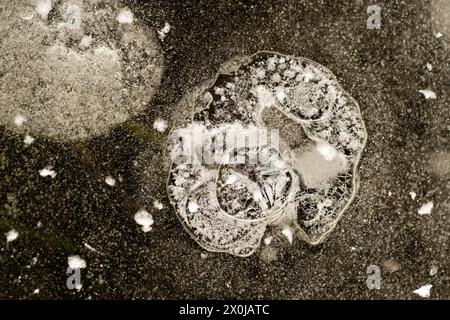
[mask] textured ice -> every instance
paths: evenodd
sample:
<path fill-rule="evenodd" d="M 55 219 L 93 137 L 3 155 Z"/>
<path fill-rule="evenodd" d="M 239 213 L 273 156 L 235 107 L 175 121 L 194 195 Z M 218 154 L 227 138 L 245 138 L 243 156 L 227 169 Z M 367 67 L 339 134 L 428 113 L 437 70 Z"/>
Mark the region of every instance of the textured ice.
<path fill-rule="evenodd" d="M 139 113 L 151 99 L 160 82 L 163 65 L 162 51 L 155 33 L 148 29 L 135 18 L 130 10 L 126 8 L 117 0 L 18 0 L 14 1 L 0 0 L 0 92 L 0 124 L 16 132 L 67 140 L 81 139 L 105 133 L 112 127 Z M 19 114 L 22 118 L 15 118 Z"/>
<path fill-rule="evenodd" d="M 355 195 L 357 188 L 356 168 L 366 141 L 366 132 L 358 105 L 354 99 L 342 89 L 335 76 L 326 68 L 306 58 L 292 57 L 270 52 L 261 52 L 252 56 L 233 59 L 222 66 L 216 78 L 200 86 L 180 102 L 179 109 L 188 110 L 186 119 L 177 126 L 201 126 L 203 130 L 214 129 L 220 131 L 233 126 L 280 129 L 280 147 L 276 151 L 269 146 L 247 151 L 266 155 L 256 164 L 193 164 L 175 160 L 171 165 L 167 188 L 170 199 L 179 218 L 190 235 L 206 250 L 228 253 L 239 256 L 250 256 L 258 247 L 268 227 L 278 228 L 290 243 L 294 235 L 311 244 L 319 244 L 333 228 Z M 203 149 L 211 152 L 215 145 L 209 139 L 203 142 Z M 169 153 L 180 148 L 177 141 L 168 145 Z M 260 172 L 271 172 L 267 176 Z M 234 150 L 238 155 L 242 150 Z M 196 210 L 191 210 L 194 202 Z"/>

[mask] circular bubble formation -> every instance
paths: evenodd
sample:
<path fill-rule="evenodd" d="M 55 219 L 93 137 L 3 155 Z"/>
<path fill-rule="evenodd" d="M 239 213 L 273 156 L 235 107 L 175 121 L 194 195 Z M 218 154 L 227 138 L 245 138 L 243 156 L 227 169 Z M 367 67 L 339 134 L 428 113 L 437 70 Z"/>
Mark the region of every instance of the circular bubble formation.
<path fill-rule="evenodd" d="M 215 79 L 201 86 L 181 102 L 183 109 L 192 110 L 182 126 L 200 126 L 206 131 L 213 128 L 218 132 L 234 126 L 245 128 L 251 126 L 278 129 L 280 133 L 279 149 L 262 148 L 255 152 L 269 155 L 256 165 L 234 164 L 196 164 L 172 161 L 167 189 L 173 205 L 186 230 L 205 249 L 217 252 L 225 252 L 238 256 L 249 256 L 257 249 L 268 225 L 292 225 L 300 238 L 311 244 L 319 244 L 334 227 L 356 193 L 356 167 L 366 142 L 366 132 L 358 105 L 354 99 L 341 88 L 334 75 L 326 68 L 306 58 L 292 57 L 269 52 L 261 52 L 250 57 L 238 58 L 224 64 Z M 212 150 L 214 146 L 210 138 L 203 142 L 203 149 Z M 177 142 L 169 143 L 169 151 L 178 149 Z"/>
<path fill-rule="evenodd" d="M 1 5 L 0 14 L 0 110 L 2 114 L 0 124 L 19 133 L 27 132 L 48 137 L 66 140 L 75 140 L 106 133 L 112 127 L 139 113 L 151 99 L 160 83 L 163 70 L 163 59 L 162 50 L 154 33 L 136 20 L 132 12 L 117 1 L 95 0 L 24 0 L 14 1 L 0 0 Z"/>

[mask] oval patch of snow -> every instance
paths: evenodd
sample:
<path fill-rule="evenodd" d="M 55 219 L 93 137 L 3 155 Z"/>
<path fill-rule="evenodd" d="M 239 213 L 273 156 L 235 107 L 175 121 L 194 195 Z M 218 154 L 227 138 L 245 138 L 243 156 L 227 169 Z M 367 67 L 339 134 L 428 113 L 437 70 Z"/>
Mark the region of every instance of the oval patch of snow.
<path fill-rule="evenodd" d="M 430 296 L 430 291 L 432 287 L 432 285 L 431 284 L 427 284 L 412 292 L 424 298 L 429 298 Z"/>
<path fill-rule="evenodd" d="M 11 242 L 17 239 L 19 235 L 19 233 L 14 229 L 11 230 L 5 234 L 6 236 L 7 242 Z"/>
<path fill-rule="evenodd" d="M 430 214 L 433 208 L 433 202 L 427 202 L 418 209 L 418 213 L 419 215 L 423 215 Z"/>
<path fill-rule="evenodd" d="M 152 226 L 154 222 L 152 215 L 146 210 L 144 209 L 140 209 L 134 216 L 134 218 L 137 224 L 141 225 L 141 229 L 146 233 L 151 231 L 152 230 Z"/>
<path fill-rule="evenodd" d="M 86 264 L 85 260 L 84 260 L 77 255 L 73 255 L 68 257 L 68 264 L 71 269 L 79 269 L 86 268 Z"/>

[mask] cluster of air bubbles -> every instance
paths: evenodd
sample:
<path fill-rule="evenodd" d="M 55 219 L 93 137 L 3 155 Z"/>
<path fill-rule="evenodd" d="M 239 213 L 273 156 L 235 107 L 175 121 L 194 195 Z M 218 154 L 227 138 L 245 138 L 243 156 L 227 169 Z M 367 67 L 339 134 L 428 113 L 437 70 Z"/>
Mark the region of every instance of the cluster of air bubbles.
<path fill-rule="evenodd" d="M 225 252 L 240 256 L 248 256 L 257 249 L 267 230 L 279 228 L 291 243 L 294 234 L 310 244 L 319 244 L 334 227 L 356 193 L 356 167 L 366 142 L 366 133 L 358 105 L 354 99 L 343 90 L 333 74 L 326 68 L 308 59 L 288 56 L 269 52 L 261 52 L 252 56 L 235 59 L 223 65 L 215 79 L 202 85 L 181 102 L 180 108 L 192 111 L 181 125 L 186 127 L 199 126 L 205 131 L 217 133 L 212 138 L 202 141 L 202 152 L 214 152 L 214 140 L 220 132 L 231 126 L 279 129 L 279 144 L 275 148 L 270 142 L 255 149 L 245 146 L 237 150 L 228 145 L 225 149 L 234 154 L 242 154 L 244 161 L 240 163 L 212 163 L 172 161 L 167 188 L 169 196 L 177 214 L 189 234 L 205 249 L 217 252 Z M 178 150 L 183 139 L 168 142 L 169 151 Z M 259 155 L 257 163 L 249 161 L 248 156 L 255 153 Z"/>

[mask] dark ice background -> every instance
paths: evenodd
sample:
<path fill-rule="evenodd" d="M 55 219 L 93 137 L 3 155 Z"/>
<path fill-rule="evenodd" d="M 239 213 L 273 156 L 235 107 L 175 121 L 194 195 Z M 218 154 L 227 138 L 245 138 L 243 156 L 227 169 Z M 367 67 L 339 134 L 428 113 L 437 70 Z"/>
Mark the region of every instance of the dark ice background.
<path fill-rule="evenodd" d="M 426 284 L 432 284 L 431 299 L 450 299 L 450 187 L 448 171 L 433 172 L 432 157 L 437 152 L 449 157 L 450 115 L 449 110 L 450 68 L 449 33 L 436 39 L 428 1 L 298 1 L 294 0 L 216 1 L 161 1 L 125 1 L 138 17 L 158 31 L 168 22 L 173 27 L 162 44 L 165 57 L 165 75 L 157 95 L 144 114 L 117 128 L 108 135 L 77 143 L 61 143 L 38 138 L 29 148 L 24 146 L 22 137 L 0 128 L 0 250 L 0 298 L 49 299 L 91 299 L 266 298 L 289 299 L 321 298 L 328 299 L 418 298 L 411 292 Z M 356 198 L 336 228 L 322 245 L 313 248 L 299 241 L 279 251 L 277 260 L 267 263 L 260 258 L 259 252 L 248 258 L 209 253 L 201 259 L 203 251 L 183 229 L 166 198 L 162 151 L 165 135 L 152 130 L 153 121 L 159 116 L 172 122 L 175 103 L 197 84 L 214 76 L 221 63 L 236 55 L 251 54 L 260 50 L 270 50 L 309 58 L 329 68 L 338 78 L 343 87 L 359 102 L 367 128 L 369 140 L 359 167 L 361 187 Z M 68 290 L 66 286 L 67 257 L 74 254 L 81 255 L 88 267 L 82 270 L 82 291 Z M 143 233 L 133 219 L 134 213 L 144 204 L 155 220 L 152 232 Z M 380 30 L 366 29 L 367 5 L 376 4 L 382 6 L 382 26 Z M 382 272 L 381 290 L 369 290 L 366 285 L 366 269 L 370 264 L 380 265 Z M 49 164 L 54 165 L 57 176 L 53 179 L 40 177 L 38 171 Z M 421 216 L 416 213 L 420 205 L 433 200 L 434 207 L 431 215 Z M 426 100 L 417 90 L 429 87 L 437 93 L 437 100 Z M 20 233 L 18 239 L 7 244 L 4 234 L 14 227 Z M 113 189 L 104 181 L 106 175 L 124 178 Z M 158 212 L 151 204 L 157 199 L 163 202 L 165 208 Z M 438 266 L 438 273 L 430 277 L 429 272 L 432 265 Z M 415 202 L 408 196 L 410 190 L 418 194 Z M 431 72 L 424 67 L 428 61 L 434 66 Z M 86 242 L 100 253 L 94 252 L 85 247 Z"/>

